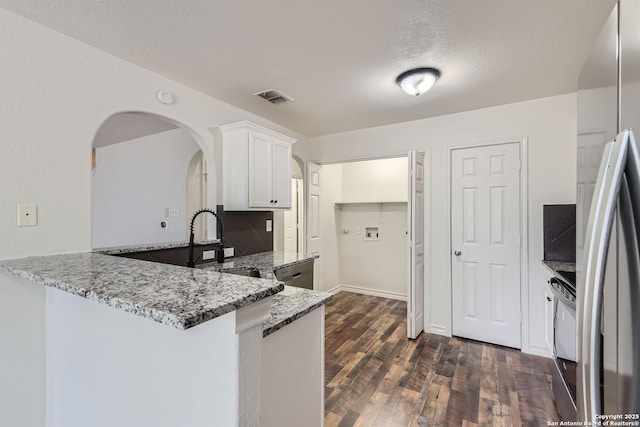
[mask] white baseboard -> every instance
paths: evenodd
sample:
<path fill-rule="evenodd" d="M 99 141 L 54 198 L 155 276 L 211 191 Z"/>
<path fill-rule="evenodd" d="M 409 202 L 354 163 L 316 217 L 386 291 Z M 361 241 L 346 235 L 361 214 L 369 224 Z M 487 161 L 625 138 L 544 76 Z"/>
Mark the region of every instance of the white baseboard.
<path fill-rule="evenodd" d="M 406 295 L 393 292 L 376 290 L 365 288 L 353 286 L 346 285 L 342 285 L 334 288 L 327 292 L 334 294 L 343 291 L 355 293 L 386 298 L 398 300 L 406 302 Z"/>
<path fill-rule="evenodd" d="M 553 358 L 553 354 L 552 351 L 545 347 L 531 346 L 527 347 L 529 348 L 524 348 L 521 350 L 523 353 L 530 354 L 547 358 Z"/>
<path fill-rule="evenodd" d="M 325 292 L 327 292 L 334 295 L 340 292 L 341 288 L 341 286 L 337 286 L 327 291 Z"/>
<path fill-rule="evenodd" d="M 435 325 L 432 324 L 429 329 L 429 333 L 444 336 L 450 337 L 451 335 L 452 334 L 448 333 L 447 329 L 445 326 Z"/>

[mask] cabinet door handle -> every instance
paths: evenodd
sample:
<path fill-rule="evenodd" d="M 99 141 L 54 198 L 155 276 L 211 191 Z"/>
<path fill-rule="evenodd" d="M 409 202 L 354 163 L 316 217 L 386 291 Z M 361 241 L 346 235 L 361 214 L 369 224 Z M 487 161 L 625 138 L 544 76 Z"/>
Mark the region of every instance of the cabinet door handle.
<path fill-rule="evenodd" d="M 270 200 L 270 203 L 273 204 L 274 202 L 274 200 Z"/>
<path fill-rule="evenodd" d="M 276 200 L 273 202 L 277 204 L 279 202 Z"/>

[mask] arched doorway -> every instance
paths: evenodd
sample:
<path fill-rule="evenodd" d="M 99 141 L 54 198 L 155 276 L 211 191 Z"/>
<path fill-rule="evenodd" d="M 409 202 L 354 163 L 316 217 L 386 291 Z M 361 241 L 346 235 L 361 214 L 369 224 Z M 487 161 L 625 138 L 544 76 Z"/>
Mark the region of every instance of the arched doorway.
<path fill-rule="evenodd" d="M 206 163 L 201 144 L 194 132 L 183 125 L 171 119 L 153 114 L 140 112 L 125 112 L 112 115 L 98 129 L 93 143 L 92 202 L 91 218 L 92 226 L 92 245 L 94 249 L 107 247 L 148 245 L 188 240 L 188 225 L 194 212 L 207 206 Z M 204 240 L 207 236 L 206 223 L 196 227 L 198 235 Z"/>

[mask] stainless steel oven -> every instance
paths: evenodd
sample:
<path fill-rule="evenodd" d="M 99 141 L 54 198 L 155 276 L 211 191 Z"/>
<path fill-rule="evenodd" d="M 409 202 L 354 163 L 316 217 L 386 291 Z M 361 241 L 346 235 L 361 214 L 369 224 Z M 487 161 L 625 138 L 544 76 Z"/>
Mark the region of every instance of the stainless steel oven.
<path fill-rule="evenodd" d="M 576 420 L 576 388 L 577 368 L 576 301 L 575 272 L 561 272 L 555 271 L 555 276 L 549 280 L 549 287 L 554 295 L 554 358 L 555 368 L 552 373 L 554 395 L 558 409 L 563 420 Z"/>

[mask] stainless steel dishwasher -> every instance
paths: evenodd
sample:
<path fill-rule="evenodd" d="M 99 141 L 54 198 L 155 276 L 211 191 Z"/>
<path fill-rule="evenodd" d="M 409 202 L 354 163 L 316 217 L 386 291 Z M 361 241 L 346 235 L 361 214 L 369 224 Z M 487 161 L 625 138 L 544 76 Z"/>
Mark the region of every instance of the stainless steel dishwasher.
<path fill-rule="evenodd" d="M 284 282 L 285 285 L 309 289 L 313 289 L 313 268 L 314 260 L 312 259 L 302 263 L 296 264 L 275 270 L 274 273 L 277 280 Z"/>

